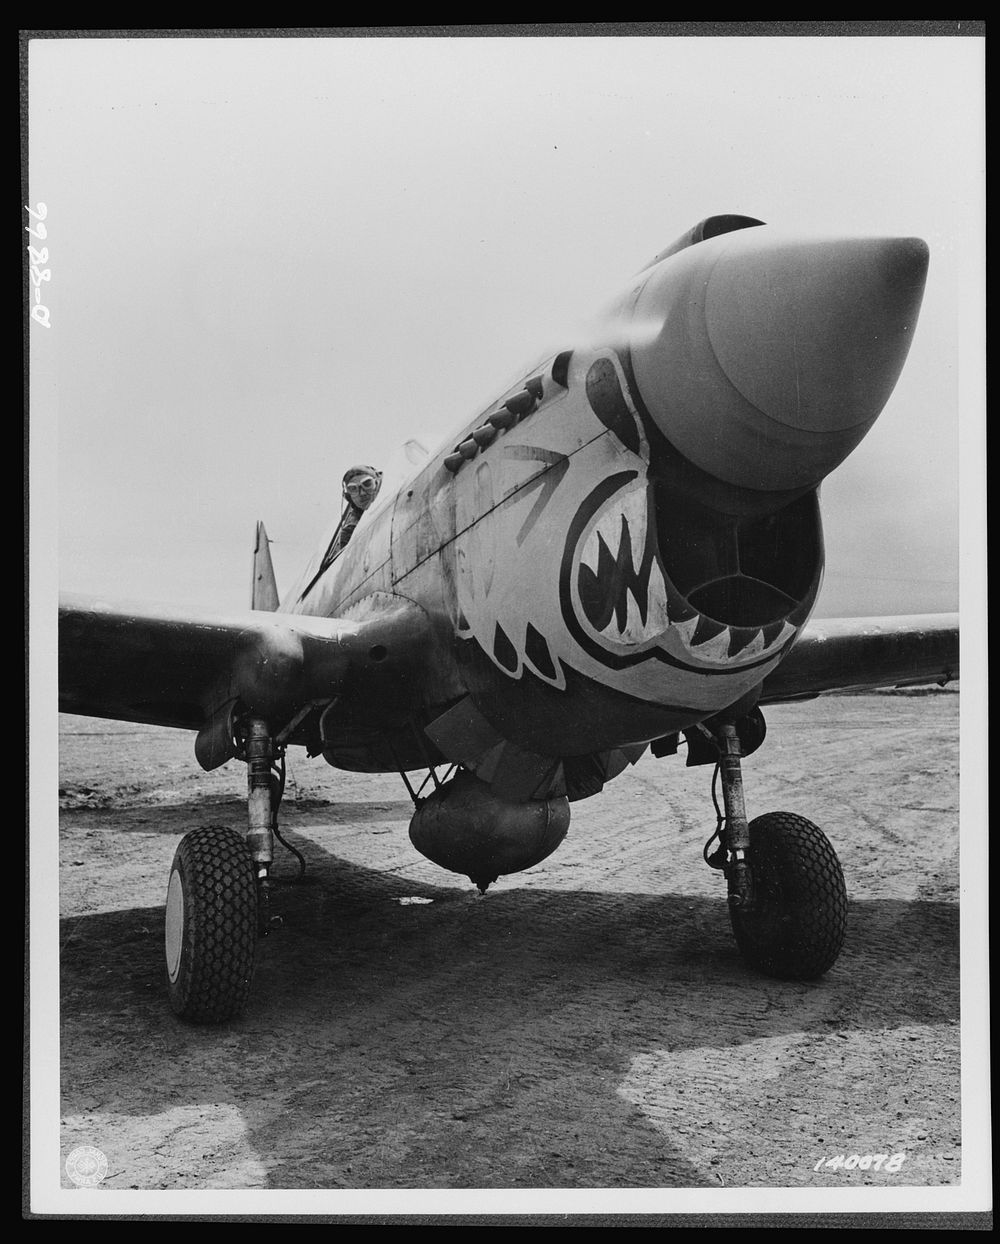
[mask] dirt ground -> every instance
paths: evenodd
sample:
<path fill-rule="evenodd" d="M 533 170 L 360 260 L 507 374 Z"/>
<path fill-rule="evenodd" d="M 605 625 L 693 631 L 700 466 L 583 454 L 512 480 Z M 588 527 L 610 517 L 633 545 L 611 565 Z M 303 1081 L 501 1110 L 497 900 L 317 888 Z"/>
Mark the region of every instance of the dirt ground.
<path fill-rule="evenodd" d="M 822 981 L 806 984 L 767 980 L 743 968 L 730 933 L 722 877 L 704 866 L 701 847 L 714 828 L 709 769 L 646 757 L 594 799 L 575 804 L 568 838 L 553 856 L 528 872 L 502 879 L 481 899 L 466 878 L 444 872 L 415 853 L 407 837 L 410 804 L 399 778 L 351 775 L 292 754 L 282 818 L 287 837 L 308 857 L 308 876 L 294 884 L 295 860 L 279 850 L 277 907 L 286 925 L 264 942 L 248 1014 L 219 1028 L 187 1027 L 168 1010 L 163 969 L 163 904 L 170 861 L 181 834 L 199 824 L 245 825 L 243 766 L 202 774 L 186 733 L 64 716 L 60 740 L 62 1161 L 77 1146 L 97 1146 L 109 1162 L 102 1189 L 495 1189 L 933 1186 L 960 1182 L 958 887 L 958 691 L 842 696 L 769 710 L 767 741 L 744 766 L 749 811 L 798 811 L 823 826 L 842 859 L 851 901 L 849 933 L 841 959 Z M 828 1160 L 881 1154 L 904 1159 L 842 1164 Z"/>

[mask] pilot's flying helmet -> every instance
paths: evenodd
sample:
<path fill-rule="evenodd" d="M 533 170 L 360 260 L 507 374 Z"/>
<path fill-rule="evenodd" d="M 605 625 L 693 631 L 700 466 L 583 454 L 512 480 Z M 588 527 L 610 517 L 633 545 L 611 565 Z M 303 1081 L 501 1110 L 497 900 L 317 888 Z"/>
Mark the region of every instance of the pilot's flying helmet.
<path fill-rule="evenodd" d="M 377 496 L 381 484 L 382 474 L 372 467 L 362 465 L 350 468 L 343 477 L 343 492 L 346 499 L 359 509 L 364 510 L 368 508 Z"/>

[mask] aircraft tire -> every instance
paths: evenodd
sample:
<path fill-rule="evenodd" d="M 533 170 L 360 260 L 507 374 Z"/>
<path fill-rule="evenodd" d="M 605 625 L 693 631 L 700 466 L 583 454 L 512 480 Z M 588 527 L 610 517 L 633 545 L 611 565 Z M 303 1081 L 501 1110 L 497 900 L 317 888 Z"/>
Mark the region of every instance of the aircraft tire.
<path fill-rule="evenodd" d="M 172 1009 L 180 1018 L 193 1023 L 220 1023 L 241 1014 L 246 1005 L 254 976 L 257 936 L 257 893 L 252 859 L 244 838 L 232 828 L 207 826 L 192 830 L 181 839 L 174 856 L 167 893 L 165 940 L 168 995 Z"/>
<path fill-rule="evenodd" d="M 816 979 L 834 964 L 845 940 L 848 906 L 845 880 L 837 855 L 824 833 L 810 821 L 793 813 L 774 811 L 750 822 L 750 864 L 755 896 L 754 907 L 747 912 L 730 906 L 730 916 L 736 942 L 747 964 L 768 975 L 783 979 Z"/>

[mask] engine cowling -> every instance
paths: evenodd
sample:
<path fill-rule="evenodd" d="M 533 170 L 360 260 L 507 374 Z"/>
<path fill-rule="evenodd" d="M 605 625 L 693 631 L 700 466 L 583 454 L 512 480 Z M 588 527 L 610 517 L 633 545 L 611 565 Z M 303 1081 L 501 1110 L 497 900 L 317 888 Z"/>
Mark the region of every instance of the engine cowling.
<path fill-rule="evenodd" d="M 570 822 L 569 801 L 564 797 L 511 804 L 496 797 L 489 787 L 469 772 L 461 771 L 421 803 L 410 821 L 409 836 L 414 846 L 424 856 L 445 869 L 466 875 L 483 891 L 500 876 L 530 868 L 551 854 L 565 838 Z"/>

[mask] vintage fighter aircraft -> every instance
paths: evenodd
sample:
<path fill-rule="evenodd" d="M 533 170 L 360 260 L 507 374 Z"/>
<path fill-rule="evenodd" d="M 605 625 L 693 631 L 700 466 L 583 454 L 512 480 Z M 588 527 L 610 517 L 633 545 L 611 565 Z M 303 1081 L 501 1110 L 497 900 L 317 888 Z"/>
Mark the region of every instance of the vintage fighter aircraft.
<path fill-rule="evenodd" d="M 571 803 L 597 793 L 646 751 L 670 756 L 685 736 L 688 763 L 716 763 L 725 807 L 704 858 L 725 875 L 735 940 L 751 967 L 780 977 L 813 978 L 829 969 L 843 945 L 847 904 L 842 870 L 826 835 L 801 816 L 779 811 L 747 821 L 740 763 L 764 738 L 763 705 L 851 686 L 946 681 L 958 675 L 958 629 L 955 615 L 810 623 L 825 560 L 817 488 L 869 430 L 893 389 L 911 342 L 924 286 L 928 248 L 915 238 L 796 240 L 744 216 L 715 216 L 697 225 L 640 271 L 611 310 L 598 341 L 575 342 L 531 368 L 394 491 L 387 488 L 359 514 L 349 543 L 341 522 L 280 603 L 265 532 L 258 525 L 250 611 L 219 617 L 73 596 L 60 602 L 60 707 L 63 711 L 192 729 L 196 759 L 208 771 L 234 758 L 248 765 L 248 830 L 196 828 L 181 839 L 166 896 L 166 971 L 172 1007 L 185 1020 L 213 1023 L 239 1014 L 248 1000 L 258 939 L 275 923 L 269 886 L 287 747 L 300 746 L 338 768 L 366 772 L 399 771 L 416 805 L 409 834 L 418 851 L 485 888 L 499 876 L 533 866 L 553 852 L 567 832 Z"/>

